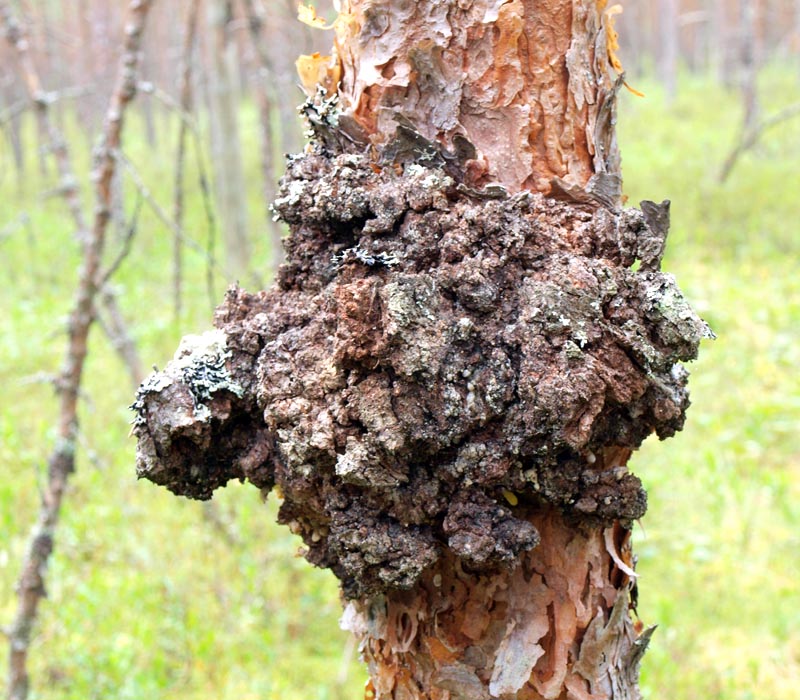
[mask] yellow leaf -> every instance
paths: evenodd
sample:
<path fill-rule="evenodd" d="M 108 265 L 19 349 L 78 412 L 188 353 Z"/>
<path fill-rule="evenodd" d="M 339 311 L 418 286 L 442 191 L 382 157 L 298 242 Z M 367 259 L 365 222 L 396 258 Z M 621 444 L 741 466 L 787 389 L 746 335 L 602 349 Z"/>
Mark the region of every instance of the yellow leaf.
<path fill-rule="evenodd" d="M 327 65 L 331 56 L 324 56 L 317 52 L 313 54 L 309 55 L 300 55 L 295 62 L 296 68 L 302 84 L 305 90 L 309 94 L 313 94 L 318 84 L 322 84 L 325 78 Z"/>
<path fill-rule="evenodd" d="M 325 29 L 331 29 L 334 25 L 327 25 L 324 19 L 318 16 L 313 5 L 305 5 L 301 3 L 298 6 L 298 20 L 303 23 L 314 28 Z"/>
<path fill-rule="evenodd" d="M 310 96 L 315 95 L 318 85 L 322 85 L 329 95 L 335 91 L 341 76 L 341 67 L 339 62 L 328 55 L 321 55 L 318 51 L 310 55 L 300 55 L 295 62 L 296 68 L 305 92 Z"/>
<path fill-rule="evenodd" d="M 615 28 L 615 16 L 623 13 L 623 8 L 620 4 L 616 4 L 606 9 L 607 0 L 598 0 L 597 4 L 598 10 L 602 13 L 605 20 L 606 38 L 606 48 L 609 62 L 616 72 L 620 74 L 624 73 L 624 67 L 615 52 L 619 49 L 618 34 Z M 644 93 L 634 89 L 628 83 L 623 81 L 623 85 L 632 93 L 640 97 L 645 97 Z"/>

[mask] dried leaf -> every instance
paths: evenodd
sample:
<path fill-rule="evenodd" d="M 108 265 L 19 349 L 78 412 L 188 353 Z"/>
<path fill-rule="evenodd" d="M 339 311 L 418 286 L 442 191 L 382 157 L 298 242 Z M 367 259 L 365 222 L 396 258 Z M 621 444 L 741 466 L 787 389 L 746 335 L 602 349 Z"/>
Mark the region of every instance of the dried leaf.
<path fill-rule="evenodd" d="M 323 29 L 332 29 L 335 24 L 327 25 L 325 19 L 318 16 L 313 5 L 305 5 L 301 3 L 298 6 L 298 20 L 303 23 L 314 28 Z"/>
<path fill-rule="evenodd" d="M 341 76 L 340 64 L 336 58 L 316 52 L 310 55 L 300 55 L 295 62 L 296 68 L 305 92 L 311 97 L 315 94 L 318 85 L 324 86 L 328 96 L 334 92 Z"/>
<path fill-rule="evenodd" d="M 618 33 L 615 28 L 615 16 L 623 12 L 623 8 L 620 4 L 616 4 L 604 10 L 608 0 L 598 0 L 597 6 L 599 11 L 602 12 L 605 20 L 606 38 L 606 45 L 609 61 L 616 72 L 620 74 L 624 74 L 624 68 L 616 53 L 619 50 Z M 633 94 L 640 97 L 645 97 L 643 93 L 631 87 L 627 82 L 623 81 L 623 85 Z"/>

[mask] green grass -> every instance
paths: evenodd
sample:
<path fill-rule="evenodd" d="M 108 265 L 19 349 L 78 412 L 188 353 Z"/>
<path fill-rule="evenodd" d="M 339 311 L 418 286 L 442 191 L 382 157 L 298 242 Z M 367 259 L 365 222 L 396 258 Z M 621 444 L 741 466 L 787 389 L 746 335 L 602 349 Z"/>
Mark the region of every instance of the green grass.
<path fill-rule="evenodd" d="M 740 114 L 735 96 L 705 82 L 687 82 L 677 103 L 667 109 L 655 86 L 646 86 L 647 101 L 625 97 L 620 120 L 626 189 L 632 200 L 671 198 L 674 222 L 664 268 L 675 274 L 685 292 L 716 331 L 719 339 L 703 346 L 699 360 L 691 367 L 692 405 L 685 431 L 665 444 L 650 440 L 631 462 L 649 490 L 650 509 L 636 538 L 639 561 L 642 617 L 661 626 L 643 664 L 642 689 L 650 698 L 786 699 L 795 698 L 800 680 L 800 377 L 800 277 L 800 206 L 796 194 L 796 165 L 800 158 L 800 119 L 767 133 L 759 147 L 743 156 L 725 185 L 717 184 L 717 173 L 738 133 Z M 797 97 L 794 79 L 769 73 L 762 86 L 767 114 Z"/>
<path fill-rule="evenodd" d="M 650 510 L 635 537 L 639 560 L 642 618 L 660 626 L 644 662 L 642 684 L 646 697 L 691 700 L 695 698 L 791 700 L 800 681 L 800 428 L 800 284 L 797 273 L 800 217 L 795 168 L 800 159 L 800 119 L 767 133 L 759 148 L 745 155 L 722 187 L 714 179 L 738 132 L 738 97 L 697 79 L 684 81 L 679 101 L 667 107 L 656 86 L 637 83 L 649 96 L 642 101 L 623 92 L 619 130 L 629 199 L 672 199 L 673 225 L 666 265 L 719 336 L 692 367 L 692 406 L 685 431 L 665 444 L 650 440 L 632 462 L 650 492 Z M 82 407 L 83 434 L 78 468 L 67 497 L 30 660 L 36 699 L 128 698 L 334 700 L 360 697 L 365 676 L 356 661 L 346 659 L 347 638 L 338 628 L 339 603 L 334 579 L 294 556 L 300 541 L 274 525 L 275 502 L 262 503 L 254 489 L 232 485 L 215 496 L 213 512 L 135 479 L 127 406 L 133 392 L 123 367 L 102 334 L 94 332 Z M 63 325 L 79 260 L 69 221 L 59 200 L 41 200 L 54 178 L 40 174 L 31 156 L 23 179 L 16 179 L 5 140 L 0 142 L 0 245 L 0 388 L 0 622 L 9 623 L 14 610 L 13 586 L 31 522 L 35 519 L 44 462 L 53 442 L 55 399 L 42 375 L 57 372 L 64 347 Z M 169 287 L 172 237 L 145 206 L 131 257 L 123 264 L 115 285 L 146 365 L 166 363 L 182 334 L 207 329 L 211 319 L 203 256 L 187 250 L 186 303 L 180 320 L 173 320 Z M 131 121 L 126 152 L 169 211 L 173 139 L 164 128 L 156 150 L 144 144 L 140 123 Z M 773 72 L 764 76 L 765 113 L 793 100 L 792 78 Z M 251 229 L 263 234 L 255 144 L 246 147 Z M 201 202 L 193 186 L 187 206 L 186 230 L 204 247 L 206 232 Z M 253 257 L 262 275 L 269 269 L 269 246 L 260 234 Z M 29 215 L 28 228 L 8 226 L 23 211 Z M 255 139 L 251 112 L 246 113 L 246 136 Z M 129 183 L 124 190 L 131 211 L 135 194 Z M 89 159 L 84 151 L 77 158 L 84 173 Z M 36 139 L 29 123 L 30 155 Z M 217 296 L 226 283 L 217 277 Z"/>

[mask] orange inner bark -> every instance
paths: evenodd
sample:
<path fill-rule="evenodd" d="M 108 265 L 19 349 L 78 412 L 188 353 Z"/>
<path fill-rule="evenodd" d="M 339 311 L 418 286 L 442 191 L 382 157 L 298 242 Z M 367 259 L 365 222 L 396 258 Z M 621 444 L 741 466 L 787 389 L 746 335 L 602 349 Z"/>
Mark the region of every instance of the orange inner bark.
<path fill-rule="evenodd" d="M 513 193 L 525 189 L 548 192 L 554 177 L 583 188 L 595 173 L 618 174 L 618 157 L 613 139 L 613 101 L 615 85 L 607 51 L 607 21 L 594 0 L 479 0 L 470 3 L 394 0 L 378 3 L 366 0 L 343 0 L 340 19 L 336 24 L 336 52 L 343 71 L 339 91 L 343 108 L 357 120 L 378 147 L 394 134 L 396 111 L 410 120 L 425 137 L 452 149 L 455 135 L 466 137 L 478 149 L 478 158 L 466 168 L 474 186 L 497 181 Z"/>

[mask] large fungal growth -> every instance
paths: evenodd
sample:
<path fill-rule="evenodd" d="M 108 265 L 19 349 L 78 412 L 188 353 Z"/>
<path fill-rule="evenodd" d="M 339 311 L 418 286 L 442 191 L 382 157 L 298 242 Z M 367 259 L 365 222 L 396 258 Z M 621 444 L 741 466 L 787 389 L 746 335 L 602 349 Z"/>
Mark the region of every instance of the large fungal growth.
<path fill-rule="evenodd" d="M 549 505 L 572 517 L 596 524 L 629 523 L 645 513 L 647 495 L 625 465 L 628 457 L 651 432 L 664 439 L 682 427 L 688 402 L 683 361 L 694 359 L 700 339 L 711 333 L 683 298 L 672 277 L 658 270 L 668 221 L 668 204 L 643 203 L 642 211 L 559 201 L 526 191 L 510 196 L 500 188 L 476 190 L 456 180 L 445 156 L 417 134 L 432 152 L 423 162 L 403 162 L 409 127 L 398 130 L 391 163 L 377 161 L 337 141 L 331 123 L 336 105 L 321 94 L 304 107 L 316 134 L 307 153 L 290 158 L 274 210 L 291 228 L 286 260 L 274 289 L 253 294 L 232 287 L 215 315 L 216 331 L 186 339 L 172 362 L 142 385 L 135 403 L 139 474 L 179 494 L 204 499 L 230 479 L 247 480 L 266 492 L 277 485 L 283 497 L 279 519 L 305 540 L 308 560 L 335 572 L 348 599 L 410 587 L 446 553 L 474 572 L 509 566 L 540 540 L 530 514 Z"/>

